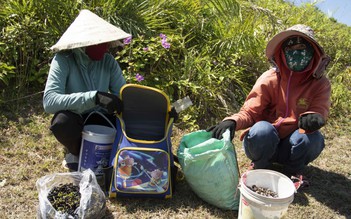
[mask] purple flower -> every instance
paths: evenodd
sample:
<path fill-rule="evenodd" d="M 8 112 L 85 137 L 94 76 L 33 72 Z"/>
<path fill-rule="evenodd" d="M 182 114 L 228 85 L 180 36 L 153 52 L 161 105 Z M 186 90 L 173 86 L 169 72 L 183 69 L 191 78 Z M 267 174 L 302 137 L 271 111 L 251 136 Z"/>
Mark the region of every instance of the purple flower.
<path fill-rule="evenodd" d="M 149 48 L 148 47 L 144 47 L 143 50 L 143 51 L 147 51 L 145 52 L 149 51 Z"/>
<path fill-rule="evenodd" d="M 132 39 L 132 36 L 128 36 L 130 37 L 125 38 L 123 41 L 124 44 L 130 44 Z"/>
<path fill-rule="evenodd" d="M 170 43 L 167 42 L 167 40 L 166 35 L 162 34 L 160 34 L 161 39 L 162 38 L 161 42 L 162 46 L 166 49 L 169 49 L 170 47 Z"/>
<path fill-rule="evenodd" d="M 169 49 L 171 45 L 169 45 L 171 44 L 165 41 L 162 41 L 162 45 L 165 49 Z"/>
<path fill-rule="evenodd" d="M 144 80 L 144 77 L 138 73 L 137 73 L 135 77 L 138 82 L 140 82 Z"/>
<path fill-rule="evenodd" d="M 164 41 L 167 37 L 166 35 L 161 33 L 159 36 L 160 36 L 160 39 L 161 37 Z"/>

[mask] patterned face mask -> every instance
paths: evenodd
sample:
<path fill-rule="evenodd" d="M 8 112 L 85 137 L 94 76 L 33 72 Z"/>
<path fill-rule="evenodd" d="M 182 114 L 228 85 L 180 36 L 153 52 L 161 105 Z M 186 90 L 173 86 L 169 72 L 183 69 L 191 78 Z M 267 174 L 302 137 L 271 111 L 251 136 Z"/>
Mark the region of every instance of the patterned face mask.
<path fill-rule="evenodd" d="M 314 54 L 314 50 L 313 47 L 308 41 L 301 37 L 292 37 L 290 38 L 289 38 L 284 42 L 282 46 L 283 52 L 285 56 L 287 67 L 291 70 L 295 72 L 300 72 L 306 69 L 307 65 L 308 66 L 312 59 Z"/>

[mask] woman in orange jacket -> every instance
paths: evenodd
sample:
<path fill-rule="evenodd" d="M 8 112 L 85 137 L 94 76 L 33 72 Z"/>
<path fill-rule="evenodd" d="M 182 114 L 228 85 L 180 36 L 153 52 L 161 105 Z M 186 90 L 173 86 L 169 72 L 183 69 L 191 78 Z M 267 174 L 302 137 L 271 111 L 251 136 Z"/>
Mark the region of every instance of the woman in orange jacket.
<path fill-rule="evenodd" d="M 232 139 L 236 130 L 245 130 L 241 136 L 247 157 L 252 160 L 255 169 L 271 167 L 272 163 L 278 163 L 283 165 L 283 171 L 290 176 L 300 174 L 306 165 L 318 157 L 324 148 L 324 139 L 319 130 L 325 123 L 329 112 L 331 87 L 330 83 L 323 73 L 330 59 L 325 53 L 323 49 L 315 39 L 313 30 L 307 26 L 298 24 L 274 36 L 269 42 L 266 48 L 266 56 L 275 66 L 261 75 L 248 95 L 243 106 L 239 112 L 226 118 L 216 126 L 212 126 L 207 130 L 213 132 L 213 137 L 221 139 L 225 129 L 230 129 Z"/>

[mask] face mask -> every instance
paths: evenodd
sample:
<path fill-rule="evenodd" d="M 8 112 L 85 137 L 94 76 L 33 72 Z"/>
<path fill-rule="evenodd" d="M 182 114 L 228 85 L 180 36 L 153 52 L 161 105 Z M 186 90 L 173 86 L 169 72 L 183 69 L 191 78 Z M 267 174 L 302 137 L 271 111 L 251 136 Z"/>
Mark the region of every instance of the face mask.
<path fill-rule="evenodd" d="M 292 71 L 296 72 L 300 72 L 306 69 L 306 68 L 310 63 L 312 59 L 314 54 L 314 50 L 313 47 L 308 41 L 301 37 L 291 37 L 284 42 L 282 46 L 283 51 L 286 61 L 287 67 Z"/>
<path fill-rule="evenodd" d="M 97 61 L 101 60 L 104 56 L 104 55 L 108 50 L 108 43 L 103 43 L 101 44 L 89 46 L 85 48 L 85 52 L 89 57 L 91 59 L 95 61 Z"/>

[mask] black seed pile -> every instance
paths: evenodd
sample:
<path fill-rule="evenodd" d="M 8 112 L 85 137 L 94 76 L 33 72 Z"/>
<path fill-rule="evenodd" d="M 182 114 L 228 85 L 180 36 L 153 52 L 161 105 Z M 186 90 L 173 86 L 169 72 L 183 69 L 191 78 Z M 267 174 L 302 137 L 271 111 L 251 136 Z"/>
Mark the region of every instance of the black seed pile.
<path fill-rule="evenodd" d="M 249 188 L 253 191 L 257 193 L 258 194 L 268 197 L 278 198 L 278 194 L 275 192 L 267 188 L 261 187 L 255 186 L 257 185 L 253 185 L 250 187 L 249 185 L 248 188 Z"/>
<path fill-rule="evenodd" d="M 74 183 L 71 183 L 67 184 L 60 184 L 57 186 L 51 189 L 47 197 L 51 204 L 55 209 L 56 211 L 60 211 L 62 213 L 66 213 L 72 216 L 78 216 L 74 213 L 78 206 L 79 208 L 81 195 L 79 191 L 79 186 L 72 184 Z"/>

